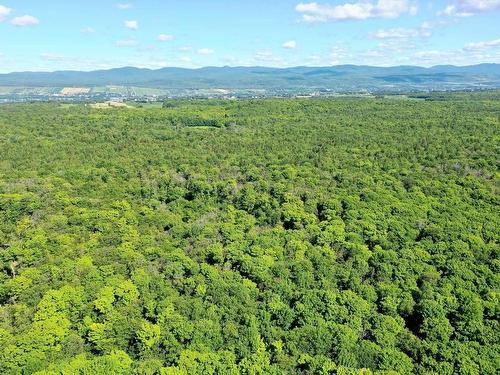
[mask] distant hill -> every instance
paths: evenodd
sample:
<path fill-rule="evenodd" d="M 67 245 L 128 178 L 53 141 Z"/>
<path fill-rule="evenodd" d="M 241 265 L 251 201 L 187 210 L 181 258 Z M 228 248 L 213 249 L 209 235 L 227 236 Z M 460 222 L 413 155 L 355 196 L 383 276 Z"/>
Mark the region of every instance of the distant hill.
<path fill-rule="evenodd" d="M 207 67 L 198 69 L 166 68 L 156 70 L 128 67 L 106 70 L 90 71 L 23 72 L 4 74 L 0 74 L 0 86 L 57 87 L 89 87 L 110 85 L 176 89 L 200 89 L 217 88 L 240 89 L 290 90 L 313 89 L 339 91 L 357 91 L 361 90 L 380 91 L 390 91 L 434 89 L 500 88 L 500 64 L 480 64 L 462 67 L 447 65 L 436 66 L 428 68 L 413 66 L 382 67 L 347 65 L 324 67 L 297 67 L 287 68 L 251 67 Z"/>

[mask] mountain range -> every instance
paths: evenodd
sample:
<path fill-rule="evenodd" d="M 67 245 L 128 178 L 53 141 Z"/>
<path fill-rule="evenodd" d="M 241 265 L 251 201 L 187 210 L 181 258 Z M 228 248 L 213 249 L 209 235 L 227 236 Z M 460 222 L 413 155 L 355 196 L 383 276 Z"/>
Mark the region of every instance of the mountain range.
<path fill-rule="evenodd" d="M 500 88 L 500 64 L 480 64 L 468 66 L 441 65 L 427 68 L 414 66 L 376 67 L 372 66 L 344 65 L 321 67 L 301 67 L 281 68 L 259 67 L 207 67 L 196 69 L 174 68 L 169 67 L 156 70 L 130 67 L 91 71 L 21 72 L 0 74 L 0 86 L 31 87 L 90 87 L 111 85 L 174 89 L 204 89 L 215 88 L 238 89 L 289 90 L 308 90 L 355 91 L 363 90 L 378 91 L 474 89 L 472 88 Z"/>

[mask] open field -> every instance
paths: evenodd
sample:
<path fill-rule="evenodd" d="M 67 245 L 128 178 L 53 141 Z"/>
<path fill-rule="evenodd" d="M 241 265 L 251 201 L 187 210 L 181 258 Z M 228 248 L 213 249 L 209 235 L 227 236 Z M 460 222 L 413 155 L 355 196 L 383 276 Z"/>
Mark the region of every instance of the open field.
<path fill-rule="evenodd" d="M 107 102 L 94 103 L 90 104 L 90 107 L 95 109 L 99 109 L 118 108 L 134 108 L 130 106 L 123 102 L 109 101 L 105 101 Z"/>
<path fill-rule="evenodd" d="M 62 89 L 60 93 L 63 95 L 71 95 L 86 94 L 90 92 L 91 90 L 90 88 L 76 87 L 66 87 Z"/>

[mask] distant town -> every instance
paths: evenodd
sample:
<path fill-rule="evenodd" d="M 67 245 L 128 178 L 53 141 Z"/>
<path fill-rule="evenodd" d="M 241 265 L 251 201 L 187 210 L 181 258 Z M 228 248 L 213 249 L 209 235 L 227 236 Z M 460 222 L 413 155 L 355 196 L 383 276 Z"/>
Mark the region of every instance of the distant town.
<path fill-rule="evenodd" d="M 93 88 L 81 87 L 64 87 L 60 88 L 40 87 L 0 87 L 0 103 L 19 102 L 51 101 L 72 102 L 122 102 L 127 101 L 156 102 L 168 99 L 206 99 L 215 98 L 228 100 L 242 98 L 287 97 L 305 97 L 338 96 L 339 92 L 328 89 L 315 90 L 311 89 L 298 90 L 294 89 L 224 89 L 220 88 L 208 89 L 176 89 L 170 90 L 164 89 L 115 86 Z M 356 93 L 360 95 L 368 95 L 369 91 L 364 90 Z"/>
<path fill-rule="evenodd" d="M 245 89 L 174 89 L 170 90 L 164 89 L 117 86 L 95 88 L 75 87 L 52 88 L 48 87 L 0 87 L 0 103 L 46 102 L 105 103 L 122 103 L 126 102 L 149 103 L 161 102 L 171 99 L 221 99 L 225 100 L 248 99 L 256 99 L 269 97 L 282 98 L 310 98 L 352 96 L 360 97 L 388 95 L 394 97 L 409 94 L 422 94 L 447 91 L 438 87 L 434 90 L 425 89 L 397 90 L 392 89 L 385 91 L 375 89 L 371 90 L 361 89 L 357 90 L 321 89 Z M 482 87 L 472 88 L 461 88 L 461 91 L 484 91 Z"/>

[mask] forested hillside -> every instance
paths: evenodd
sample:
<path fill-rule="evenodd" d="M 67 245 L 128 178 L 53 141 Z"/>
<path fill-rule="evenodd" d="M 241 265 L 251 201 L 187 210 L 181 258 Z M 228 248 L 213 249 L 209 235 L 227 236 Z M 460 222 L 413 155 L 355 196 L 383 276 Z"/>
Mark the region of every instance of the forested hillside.
<path fill-rule="evenodd" d="M 0 86 L 33 87 L 54 87 L 77 86 L 90 87 L 110 85 L 115 86 L 136 86 L 145 88 L 192 89 L 255 89 L 284 91 L 310 89 L 320 89 L 337 92 L 394 91 L 460 90 L 476 88 L 500 88 L 500 64 L 478 64 L 467 66 L 439 65 L 427 68 L 416 66 L 403 66 L 383 67 L 356 65 L 341 65 L 321 67 L 292 67 L 288 68 L 252 67 L 207 67 L 196 69 L 190 69 L 170 67 L 155 70 L 126 67 L 107 70 L 89 71 L 17 72 L 0 75 Z"/>
<path fill-rule="evenodd" d="M 499 237 L 498 157 L 500 150 L 500 103 L 494 94 L 466 94 L 427 100 L 363 99 L 196 101 L 170 101 L 162 107 L 95 109 L 82 105 L 34 104 L 0 105 L 0 374 L 249 374 L 498 374 L 500 366 Z"/>

